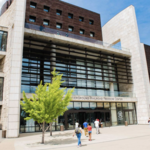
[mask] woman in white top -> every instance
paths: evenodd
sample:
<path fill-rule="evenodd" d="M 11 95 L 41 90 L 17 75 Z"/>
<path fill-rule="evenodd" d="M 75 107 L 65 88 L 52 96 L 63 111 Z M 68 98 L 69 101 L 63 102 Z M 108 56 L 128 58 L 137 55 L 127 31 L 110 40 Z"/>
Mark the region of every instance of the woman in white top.
<path fill-rule="evenodd" d="M 76 121 L 75 126 L 75 128 L 78 128 L 79 124 L 78 121 Z"/>

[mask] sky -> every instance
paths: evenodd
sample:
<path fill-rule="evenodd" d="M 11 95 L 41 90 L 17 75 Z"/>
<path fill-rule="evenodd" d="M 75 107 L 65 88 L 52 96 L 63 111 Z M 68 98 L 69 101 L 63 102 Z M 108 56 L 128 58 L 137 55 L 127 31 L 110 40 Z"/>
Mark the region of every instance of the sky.
<path fill-rule="evenodd" d="M 139 30 L 140 38 L 141 43 L 146 43 L 144 44 L 150 45 L 150 0 L 61 0 L 72 4 L 73 4 L 86 9 L 99 13 L 101 15 L 101 19 L 102 27 L 106 23 L 113 17 L 119 13 L 121 11 L 127 7 L 131 5 L 133 5 L 135 8 L 137 19 L 138 26 Z"/>
<path fill-rule="evenodd" d="M 86 9 L 99 13 L 101 16 L 101 20 L 102 26 L 106 23 L 113 17 L 128 6 L 133 5 L 135 8 L 137 19 L 141 43 L 146 43 L 144 44 L 150 45 L 150 0 L 61 0 L 72 4 L 73 4 Z M 0 0 L 0 5 L 1 7 L 1 2 L 5 0 Z"/>

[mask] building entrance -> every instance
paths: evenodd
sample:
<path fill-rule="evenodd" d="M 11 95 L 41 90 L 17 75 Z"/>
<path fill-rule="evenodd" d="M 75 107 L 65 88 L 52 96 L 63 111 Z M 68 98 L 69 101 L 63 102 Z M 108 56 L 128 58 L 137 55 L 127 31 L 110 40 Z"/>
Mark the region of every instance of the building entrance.
<path fill-rule="evenodd" d="M 125 112 L 124 110 L 125 121 L 127 121 L 129 125 L 130 125 L 134 124 L 134 120 L 133 117 L 134 119 L 133 114 L 133 110 L 126 110 Z"/>
<path fill-rule="evenodd" d="M 101 123 L 102 123 L 105 128 L 105 126 L 107 127 L 111 126 L 111 118 L 110 111 L 103 110 L 99 111 L 101 110 L 96 111 L 98 110 L 71 110 L 67 111 L 64 115 L 65 119 L 65 129 L 68 130 L 73 129 L 75 128 L 75 124 L 78 120 L 78 122 L 82 127 L 83 129 L 83 125 L 84 121 L 85 121 L 91 124 L 92 127 L 94 127 L 94 121 L 97 119 L 99 119 Z"/>

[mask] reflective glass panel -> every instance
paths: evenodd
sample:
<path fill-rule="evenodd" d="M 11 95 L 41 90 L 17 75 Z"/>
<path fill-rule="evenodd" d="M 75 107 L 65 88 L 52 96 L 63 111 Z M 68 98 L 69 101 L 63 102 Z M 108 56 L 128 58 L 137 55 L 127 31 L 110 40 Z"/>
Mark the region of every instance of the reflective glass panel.
<path fill-rule="evenodd" d="M 102 108 L 103 108 L 103 103 L 99 102 L 97 103 L 97 107 Z"/>
<path fill-rule="evenodd" d="M 73 109 L 73 102 L 70 102 L 68 106 L 66 107 L 69 109 Z"/>
<path fill-rule="evenodd" d="M 109 108 L 110 106 L 110 104 L 108 103 L 104 103 L 104 108 Z"/>
<path fill-rule="evenodd" d="M 82 108 L 89 108 L 89 102 L 82 102 Z"/>
<path fill-rule="evenodd" d="M 74 102 L 74 108 L 76 109 L 80 109 L 81 107 L 81 102 Z"/>
<path fill-rule="evenodd" d="M 96 102 L 90 102 L 90 108 L 95 109 L 96 107 Z"/>

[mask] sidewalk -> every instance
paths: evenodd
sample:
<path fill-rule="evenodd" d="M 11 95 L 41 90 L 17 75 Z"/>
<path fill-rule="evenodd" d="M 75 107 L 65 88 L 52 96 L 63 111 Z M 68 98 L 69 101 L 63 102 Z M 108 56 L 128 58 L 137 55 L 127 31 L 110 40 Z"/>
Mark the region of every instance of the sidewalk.
<path fill-rule="evenodd" d="M 132 150 L 140 148 L 139 150 L 148 150 L 150 147 L 150 127 L 147 125 L 135 125 L 131 126 L 127 126 L 129 127 L 121 126 L 106 128 L 102 128 L 101 130 L 101 134 L 96 135 L 95 130 L 94 128 L 93 130 L 92 141 L 88 141 L 88 137 L 85 137 L 83 132 L 81 140 L 83 146 L 80 148 L 84 150 L 84 149 L 89 150 L 98 147 L 102 150 L 109 150 L 107 149 L 115 150 L 126 149 L 130 147 L 132 147 Z M 4 147 L 9 147 L 10 144 L 10 150 L 42 150 L 58 149 L 65 150 L 70 149 L 72 150 L 77 149 L 77 138 L 72 136 L 73 135 L 73 131 L 65 131 L 63 132 L 53 132 L 53 136 L 51 138 L 47 132 L 45 135 L 45 144 L 41 144 L 41 140 L 42 134 L 40 133 L 34 133 L 20 134 L 20 137 L 15 139 L 7 139 L 3 140 L 0 144 L 0 149 L 8 150 Z M 142 149 L 145 147 L 141 146 L 143 147 L 138 146 L 140 144 L 144 144 L 144 141 L 145 143 L 146 149 Z M 137 146 L 139 147 L 135 148 L 136 144 Z M 114 149 L 115 145 L 117 147 Z M 143 141 L 143 143 L 140 142 Z M 14 145 L 14 149 L 13 148 Z"/>

